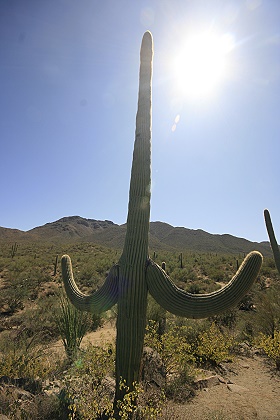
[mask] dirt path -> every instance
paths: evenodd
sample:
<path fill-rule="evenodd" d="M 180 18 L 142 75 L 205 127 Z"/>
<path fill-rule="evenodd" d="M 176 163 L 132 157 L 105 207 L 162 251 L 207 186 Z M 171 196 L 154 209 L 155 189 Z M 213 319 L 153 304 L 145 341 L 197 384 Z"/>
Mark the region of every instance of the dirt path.
<path fill-rule="evenodd" d="M 216 385 L 197 392 L 196 397 L 190 402 L 182 406 L 173 406 L 173 414 L 176 420 L 189 420 L 193 419 L 206 420 L 249 420 L 253 419 L 266 420 L 280 420 L 280 376 L 276 374 L 263 357 L 255 356 L 251 358 L 240 358 L 233 363 L 226 365 L 230 370 L 227 374 L 223 376 L 227 383 L 220 383 Z"/>
<path fill-rule="evenodd" d="M 88 333 L 84 338 L 82 342 L 81 347 L 85 347 L 86 345 L 90 343 L 90 344 L 99 346 L 107 342 L 114 342 L 114 341 L 116 337 L 116 329 L 112 327 L 109 322 L 109 324 L 106 324 L 101 328 L 94 332 Z"/>
<path fill-rule="evenodd" d="M 116 329 L 109 324 L 105 324 L 102 328 L 100 328 L 96 331 L 88 333 L 83 339 L 81 344 L 81 348 L 85 348 L 89 344 L 100 346 L 105 343 L 114 342 L 116 335 Z M 52 354 L 58 356 L 65 356 L 65 352 L 63 344 L 61 339 L 56 342 L 52 344 L 48 350 Z"/>

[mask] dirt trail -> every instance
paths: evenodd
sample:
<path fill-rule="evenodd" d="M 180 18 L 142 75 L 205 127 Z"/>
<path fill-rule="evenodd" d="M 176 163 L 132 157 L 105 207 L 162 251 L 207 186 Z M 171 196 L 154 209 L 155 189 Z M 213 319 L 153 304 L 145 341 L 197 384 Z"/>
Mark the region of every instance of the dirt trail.
<path fill-rule="evenodd" d="M 109 324 L 105 324 L 103 327 L 94 332 L 88 333 L 84 338 L 81 345 L 83 347 L 90 343 L 90 344 L 100 346 L 98 345 L 102 345 L 102 343 L 110 342 L 114 342 L 114 341 L 116 337 L 116 329 L 114 328 Z"/>
<path fill-rule="evenodd" d="M 252 357 L 248 358 L 239 358 L 233 363 L 227 364 L 229 372 L 223 376 L 226 381 L 231 383 L 224 383 L 199 391 L 193 400 L 183 406 L 179 406 L 173 407 L 174 415 L 177 419 L 194 420 L 192 419 L 206 420 L 249 420 L 253 419 L 266 420 L 280 420 L 280 376 L 276 374 L 264 358 L 257 355 Z"/>
<path fill-rule="evenodd" d="M 81 348 L 85 347 L 89 344 L 100 346 L 105 343 L 114 342 L 116 335 L 116 329 L 109 324 L 105 324 L 104 326 L 96 331 L 88 333 L 83 339 L 81 344 Z M 65 350 L 61 339 L 56 342 L 49 347 L 49 352 L 63 357 Z"/>

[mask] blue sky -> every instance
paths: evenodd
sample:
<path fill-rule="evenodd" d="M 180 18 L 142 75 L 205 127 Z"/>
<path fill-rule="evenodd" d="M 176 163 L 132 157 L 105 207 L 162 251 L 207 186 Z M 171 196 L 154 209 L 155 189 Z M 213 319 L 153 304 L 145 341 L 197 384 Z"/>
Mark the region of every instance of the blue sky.
<path fill-rule="evenodd" d="M 267 239 L 262 209 L 269 208 L 276 233 L 280 237 L 279 157 L 280 153 L 280 2 L 276 0 L 219 1 L 215 0 L 156 0 L 152 1 L 104 0 L 0 0 L 0 153 L 1 189 L 0 226 L 25 230 L 71 215 L 103 220 L 108 219 L 119 224 L 126 223 L 137 102 L 140 46 L 143 33 L 148 29 L 152 32 L 154 41 L 152 171 L 151 220 L 219 234 L 227 233 L 259 242 Z M 227 70 L 211 94 L 198 97 L 189 96 L 184 88 L 184 78 L 178 79 L 173 63 L 191 35 L 213 31 L 218 36 L 229 36 L 233 43 L 227 55 Z"/>

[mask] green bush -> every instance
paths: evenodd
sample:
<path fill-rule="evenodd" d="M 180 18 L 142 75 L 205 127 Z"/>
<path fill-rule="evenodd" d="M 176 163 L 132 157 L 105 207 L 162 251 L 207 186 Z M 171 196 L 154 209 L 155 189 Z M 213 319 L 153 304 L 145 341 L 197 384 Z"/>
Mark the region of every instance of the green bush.
<path fill-rule="evenodd" d="M 99 347 L 90 344 L 80 352 L 79 357 L 73 364 L 68 373 L 64 379 L 64 388 L 60 395 L 61 407 L 68 415 L 68 419 L 98 419 L 103 413 L 107 413 L 113 420 L 113 400 L 115 388 L 114 380 L 112 378 L 112 374 L 114 370 L 114 358 L 115 360 L 114 348 L 109 344 Z"/>
<path fill-rule="evenodd" d="M 37 379 L 45 379 L 57 369 L 57 362 L 54 357 L 50 358 L 44 350 L 43 347 L 36 342 L 36 336 L 28 337 L 24 331 L 13 338 L 10 335 L 10 346 L 6 346 L 6 349 L 1 349 L 0 356 L 0 376 L 7 376 L 11 378 L 26 378 L 34 380 Z"/>
<path fill-rule="evenodd" d="M 269 358 L 273 360 L 276 366 L 277 370 L 280 370 L 280 331 L 275 331 L 273 337 L 269 336 L 266 335 L 261 333 L 257 339 L 256 342 L 258 346 L 262 349 Z"/>
<path fill-rule="evenodd" d="M 210 364 L 216 366 L 223 361 L 227 360 L 232 359 L 230 352 L 230 350 L 233 345 L 233 338 L 226 330 L 222 333 L 216 324 L 212 323 L 209 329 L 199 334 L 197 344 L 195 351 L 196 357 L 197 362 L 201 364 Z"/>
<path fill-rule="evenodd" d="M 91 323 L 91 315 L 87 313 L 80 311 L 74 307 L 66 297 L 62 296 L 60 299 L 60 306 L 58 312 L 55 317 L 65 350 L 68 359 L 71 364 L 77 357 L 81 342 L 89 328 Z"/>
<path fill-rule="evenodd" d="M 266 335 L 273 337 L 276 331 L 280 330 L 280 307 L 279 294 L 280 292 L 279 287 L 270 287 L 272 288 L 263 291 L 258 294 L 256 301 L 256 306 L 255 325 L 256 333 L 261 332 Z"/>
<path fill-rule="evenodd" d="M 145 338 L 145 346 L 151 347 L 158 352 L 164 364 L 167 374 L 180 374 L 181 372 L 190 371 L 191 364 L 195 361 L 193 354 L 193 346 L 188 342 L 189 330 L 192 327 L 182 326 L 177 326 L 173 323 L 169 324 L 168 329 L 163 335 L 159 336 L 157 333 L 157 324 L 152 320 L 147 327 Z"/>
<path fill-rule="evenodd" d="M 189 397 L 193 395 L 193 390 L 191 384 L 194 377 L 194 365 L 195 359 L 193 355 L 193 348 L 192 343 L 189 342 L 189 338 L 192 334 L 192 327 L 186 326 L 179 326 L 172 322 L 169 324 L 165 333 L 160 336 L 157 332 L 157 323 L 151 320 L 147 328 L 145 339 L 145 345 L 152 348 L 157 351 L 161 358 L 164 365 L 167 377 L 166 378 L 166 384 L 164 388 L 164 392 L 167 398 L 172 399 L 178 403 L 185 402 Z"/>

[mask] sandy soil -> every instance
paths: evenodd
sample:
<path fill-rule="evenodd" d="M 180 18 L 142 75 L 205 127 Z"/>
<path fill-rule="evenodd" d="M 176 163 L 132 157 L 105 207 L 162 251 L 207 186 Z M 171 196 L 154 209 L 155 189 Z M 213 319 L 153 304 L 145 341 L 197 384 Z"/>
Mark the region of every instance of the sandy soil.
<path fill-rule="evenodd" d="M 109 342 L 114 342 L 116 337 L 116 329 L 112 327 L 110 323 L 106 324 L 101 328 L 94 332 L 92 332 L 86 335 L 82 342 L 81 347 L 85 346 L 89 343 L 95 345 L 102 345 L 102 343 Z"/>
<path fill-rule="evenodd" d="M 174 417 L 181 420 L 188 420 L 193 419 L 208 420 L 247 420 L 251 419 L 270 420 L 280 420 L 280 374 L 277 375 L 272 366 L 261 356 L 255 355 L 249 358 L 245 357 L 239 358 L 234 362 L 226 365 L 230 370 L 227 374 L 222 376 L 226 382 L 199 391 L 192 401 L 182 406 L 173 406 L 172 408 Z"/>

